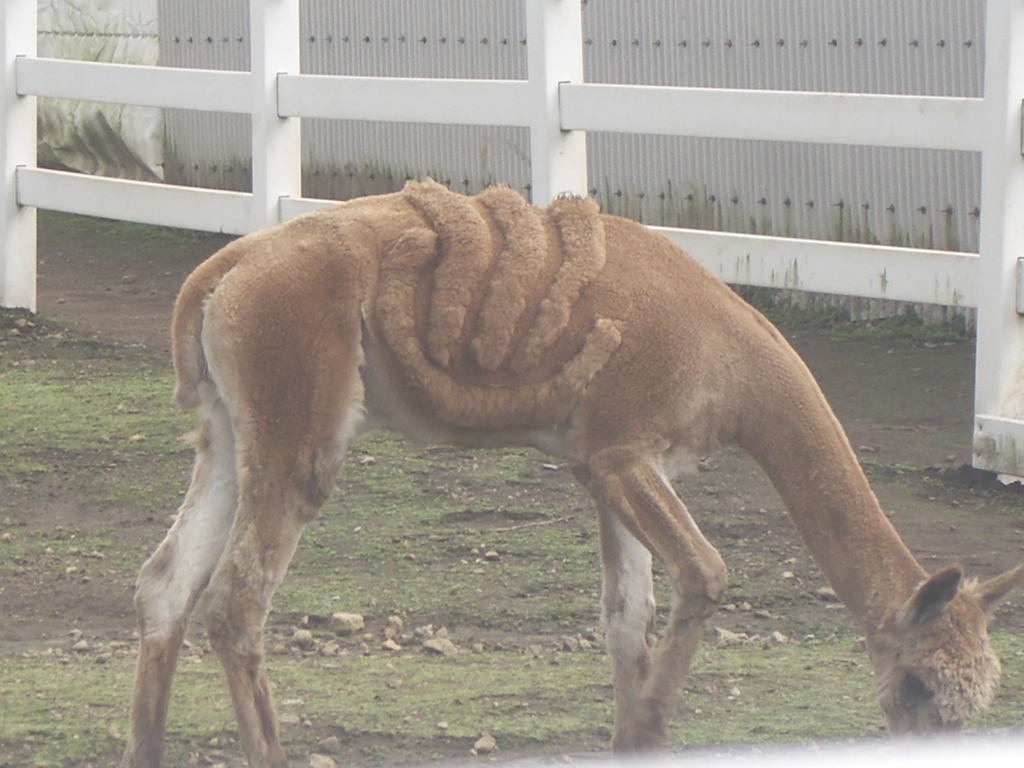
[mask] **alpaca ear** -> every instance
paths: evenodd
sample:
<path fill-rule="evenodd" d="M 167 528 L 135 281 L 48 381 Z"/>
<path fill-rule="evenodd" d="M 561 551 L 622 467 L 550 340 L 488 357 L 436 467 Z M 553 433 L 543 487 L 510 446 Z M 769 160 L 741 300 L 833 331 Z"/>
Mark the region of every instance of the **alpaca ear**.
<path fill-rule="evenodd" d="M 971 591 L 977 596 L 986 612 L 990 611 L 1010 590 L 1024 583 L 1024 562 L 1016 567 L 1009 570 L 991 579 L 973 586 Z"/>
<path fill-rule="evenodd" d="M 963 570 L 958 566 L 951 566 L 936 573 L 921 585 L 908 600 L 902 610 L 902 620 L 905 627 L 923 624 L 937 617 L 954 598 L 958 592 L 963 576 Z"/>

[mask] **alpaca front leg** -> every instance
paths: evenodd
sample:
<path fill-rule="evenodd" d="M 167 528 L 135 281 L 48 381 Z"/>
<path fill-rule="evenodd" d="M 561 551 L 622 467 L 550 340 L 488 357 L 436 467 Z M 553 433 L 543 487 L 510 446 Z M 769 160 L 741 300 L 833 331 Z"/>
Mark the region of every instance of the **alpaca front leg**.
<path fill-rule="evenodd" d="M 641 447 L 625 446 L 602 450 L 588 461 L 587 484 L 602 511 L 602 554 L 606 564 L 606 589 L 611 571 L 615 575 L 611 583 L 634 584 L 633 598 L 636 605 L 638 585 L 648 591 L 650 560 L 639 556 L 640 545 L 663 561 L 675 594 L 670 624 L 651 661 L 635 661 L 640 633 L 623 619 L 630 614 L 623 613 L 621 638 L 609 636 L 609 648 L 616 670 L 616 731 L 612 746 L 619 751 L 658 749 L 667 742 L 667 726 L 696 648 L 702 637 L 705 620 L 715 613 L 725 591 L 726 568 L 719 554 L 706 540 L 660 470 L 657 455 Z M 614 594 L 606 595 L 606 610 L 617 601 Z M 620 707 L 630 708 L 620 716 Z M 632 686 L 639 685 L 634 695 Z"/>
<path fill-rule="evenodd" d="M 602 617 L 608 651 L 612 661 L 615 704 L 615 726 L 612 749 L 621 752 L 633 751 L 645 747 L 636 738 L 642 728 L 637 716 L 639 711 L 638 698 L 650 672 L 655 610 L 650 552 L 619 522 L 615 515 L 603 507 L 599 507 L 599 524 L 603 570 Z"/>

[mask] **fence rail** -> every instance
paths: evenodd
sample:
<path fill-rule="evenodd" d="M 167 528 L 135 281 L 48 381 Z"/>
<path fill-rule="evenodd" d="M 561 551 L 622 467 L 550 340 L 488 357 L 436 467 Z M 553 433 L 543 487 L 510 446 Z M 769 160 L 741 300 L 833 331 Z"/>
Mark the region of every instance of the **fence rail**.
<path fill-rule="evenodd" d="M 1024 96 L 1024 0 L 988 0 L 985 31 L 985 92 L 982 98 L 905 96 L 593 84 L 583 82 L 581 18 L 579 0 L 526 0 L 528 78 L 524 80 L 475 80 L 345 77 L 301 74 L 298 54 L 299 0 L 250 0 L 251 64 L 250 72 L 190 70 L 47 60 L 36 58 L 35 0 L 7 0 L 0 8 L 0 52 L 3 62 L 0 156 L 2 163 L 0 305 L 35 308 L 35 208 L 45 208 L 142 222 L 242 234 L 327 203 L 301 199 L 301 143 L 298 122 L 303 117 L 515 126 L 530 128 L 532 196 L 541 205 L 561 192 L 587 193 L 585 133 L 599 131 L 962 150 L 982 153 L 982 217 L 979 255 L 658 228 L 730 282 L 862 296 L 978 307 L 974 466 L 1024 476 L 1024 322 L 1016 311 L 1017 260 L 1024 252 L 1024 230 L 1015 223 L 1024 211 L 1024 161 L 1021 156 L 1021 101 Z M 236 193 L 86 177 L 35 168 L 35 96 L 53 96 L 128 104 L 251 114 L 252 124 L 253 192 Z"/>
<path fill-rule="evenodd" d="M 19 56 L 15 64 L 17 96 L 50 97 L 131 105 L 247 114 L 253 111 L 249 73 L 218 70 L 186 69 L 34 58 Z"/>
<path fill-rule="evenodd" d="M 562 83 L 559 91 L 561 122 L 563 130 L 603 131 L 720 138 L 884 146 L 907 146 L 924 149 L 981 151 L 984 139 L 985 100 L 976 98 L 932 97 L 652 86 Z"/>

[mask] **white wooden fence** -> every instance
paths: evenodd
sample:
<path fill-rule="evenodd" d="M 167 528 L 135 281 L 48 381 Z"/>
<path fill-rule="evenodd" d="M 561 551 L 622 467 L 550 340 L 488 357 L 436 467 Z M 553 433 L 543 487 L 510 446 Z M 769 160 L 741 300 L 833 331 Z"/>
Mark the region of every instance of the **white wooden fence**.
<path fill-rule="evenodd" d="M 560 192 L 587 192 L 586 131 L 600 131 L 961 150 L 982 153 L 982 213 L 979 255 L 670 229 L 659 229 L 728 282 L 906 301 L 977 306 L 977 355 L 973 465 L 1024 477 L 1024 301 L 1018 297 L 1024 241 L 1024 160 L 1022 156 L 1022 99 L 1024 95 L 1024 0 L 989 0 L 986 13 L 984 97 L 966 98 L 709 89 L 584 83 L 579 0 L 527 0 L 528 80 L 443 80 L 302 75 L 299 68 L 299 0 L 250 0 L 251 72 L 172 69 L 36 58 L 36 0 L 5 0 L 0 5 L 0 164 L 0 305 L 36 309 L 35 210 L 41 208 L 162 225 L 239 234 L 253 231 L 327 203 L 301 198 L 299 120 L 307 117 L 529 127 L 533 202 L 543 204 Z M 83 176 L 35 168 L 35 96 L 249 114 L 252 122 L 252 193 L 235 193 Z"/>

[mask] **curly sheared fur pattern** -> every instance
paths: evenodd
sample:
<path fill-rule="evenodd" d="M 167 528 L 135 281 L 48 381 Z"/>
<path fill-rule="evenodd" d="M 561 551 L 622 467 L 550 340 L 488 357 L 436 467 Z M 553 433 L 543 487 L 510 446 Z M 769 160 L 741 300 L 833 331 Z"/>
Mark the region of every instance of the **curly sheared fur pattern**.
<path fill-rule="evenodd" d="M 402 192 L 422 216 L 426 226 L 405 232 L 382 258 L 376 309 L 384 339 L 402 364 L 410 383 L 443 420 L 460 426 L 537 428 L 566 421 L 589 382 L 607 361 L 622 340 L 616 319 L 599 317 L 574 337 L 566 337 L 573 310 L 581 292 L 604 265 L 605 245 L 598 207 L 591 199 L 559 199 L 545 211 L 531 207 L 513 190 L 493 187 L 474 200 L 451 192 L 437 182 L 410 182 Z M 577 347 L 571 358 L 543 366 L 557 342 Z M 476 366 L 493 375 L 483 384 L 473 382 L 465 369 Z M 548 262 L 558 266 L 552 279 L 545 280 Z M 429 309 L 417 298 L 427 289 Z"/>

